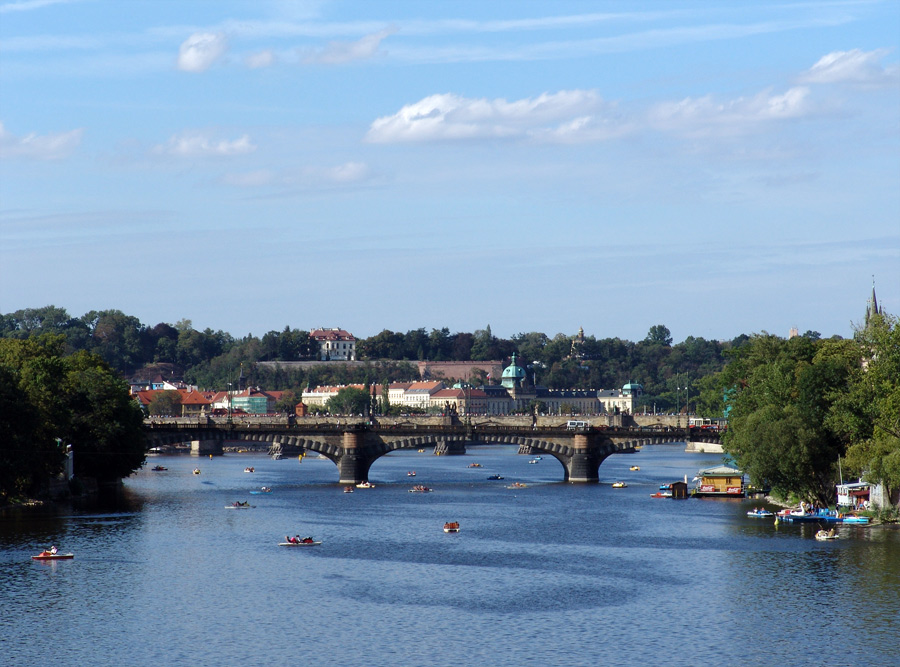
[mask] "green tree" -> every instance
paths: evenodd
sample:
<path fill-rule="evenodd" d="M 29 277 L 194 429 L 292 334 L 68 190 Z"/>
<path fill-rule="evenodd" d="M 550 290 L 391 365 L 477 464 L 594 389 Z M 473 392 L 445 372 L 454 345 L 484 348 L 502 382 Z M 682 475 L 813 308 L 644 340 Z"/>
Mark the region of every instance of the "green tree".
<path fill-rule="evenodd" d="M 153 395 L 148 405 L 148 411 L 150 415 L 177 416 L 181 415 L 182 409 L 181 394 L 177 391 L 163 391 Z"/>
<path fill-rule="evenodd" d="M 325 406 L 330 413 L 335 414 L 367 414 L 369 407 L 369 395 L 367 391 L 354 387 L 344 387 L 338 391 L 338 393 L 327 401 Z"/>
<path fill-rule="evenodd" d="M 650 327 L 645 342 L 661 345 L 668 347 L 672 345 L 672 339 L 670 331 L 667 327 L 661 324 Z"/>
<path fill-rule="evenodd" d="M 64 441 L 73 445 L 76 476 L 94 477 L 102 481 L 110 481 L 126 477 L 139 468 L 145 460 L 145 441 L 143 429 L 143 413 L 135 401 L 130 397 L 127 384 L 97 355 L 81 351 L 65 359 L 66 373 L 62 397 L 68 416 Z"/>
<path fill-rule="evenodd" d="M 867 327 L 858 331 L 855 341 L 861 361 L 854 369 L 848 391 L 837 398 L 836 408 L 829 417 L 830 424 L 851 440 L 845 463 L 845 472 L 858 475 L 871 482 L 883 484 L 894 494 L 900 487 L 900 328 L 897 317 L 884 314 L 874 316 Z"/>
<path fill-rule="evenodd" d="M 840 346 L 842 341 L 817 341 L 801 337 L 787 340 L 765 334 L 755 337 L 738 351 L 722 374 L 720 390 L 731 390 L 729 427 L 723 442 L 725 450 L 750 477 L 754 484 L 771 487 L 776 494 L 785 497 L 793 494 L 803 499 L 827 503 L 834 498 L 837 461 L 846 447 L 846 438 L 829 426 L 826 419 L 839 395 L 847 389 L 852 363 Z"/>

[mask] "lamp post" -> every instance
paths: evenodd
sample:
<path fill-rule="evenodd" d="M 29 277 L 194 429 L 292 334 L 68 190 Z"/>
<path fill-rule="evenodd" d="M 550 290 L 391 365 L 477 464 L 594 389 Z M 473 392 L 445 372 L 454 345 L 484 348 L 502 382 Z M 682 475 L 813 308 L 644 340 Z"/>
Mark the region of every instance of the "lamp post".
<path fill-rule="evenodd" d="M 230 424 L 232 420 L 232 383 L 228 381 L 227 385 L 228 389 L 227 391 L 228 401 L 228 417 L 227 419 Z"/>

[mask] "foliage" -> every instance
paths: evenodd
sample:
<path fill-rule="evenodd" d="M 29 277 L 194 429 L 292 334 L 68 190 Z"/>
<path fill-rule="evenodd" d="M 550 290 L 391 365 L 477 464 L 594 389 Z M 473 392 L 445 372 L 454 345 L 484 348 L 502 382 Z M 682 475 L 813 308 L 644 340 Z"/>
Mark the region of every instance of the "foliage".
<path fill-rule="evenodd" d="M 148 411 L 150 415 L 158 415 L 177 416 L 181 414 L 181 396 L 179 392 L 175 391 L 164 391 L 155 394 L 151 399 L 148 406 Z"/>
<path fill-rule="evenodd" d="M 838 457 L 844 453 L 848 440 L 828 424 L 827 416 L 831 413 L 839 396 L 846 391 L 854 365 L 853 350 L 842 341 L 820 341 L 807 336 L 785 340 L 766 333 L 754 337 L 736 353 L 720 376 L 719 393 L 730 391 L 729 401 L 731 408 L 729 427 L 723 442 L 724 449 L 750 477 L 753 484 L 771 489 L 783 498 L 793 494 L 800 498 L 828 503 L 834 496 Z"/>
<path fill-rule="evenodd" d="M 862 362 L 853 371 L 849 391 L 838 398 L 836 411 L 829 416 L 829 424 L 851 440 L 845 463 L 845 470 L 872 482 L 884 484 L 891 490 L 900 489 L 900 329 L 897 318 L 889 315 L 875 315 L 866 327 L 857 332 L 856 342 Z"/>
<path fill-rule="evenodd" d="M 0 440 L 0 499 L 23 493 L 33 493 L 48 476 L 62 472 L 63 446 L 71 444 L 73 448 L 76 474 L 107 480 L 126 476 L 142 465 L 144 458 L 144 447 L 141 410 L 129 395 L 127 385 L 98 355 L 82 351 L 65 356 L 65 337 L 60 334 L 45 334 L 22 340 L 12 337 L 0 340 L 0 374 L 3 436 Z"/>
<path fill-rule="evenodd" d="M 369 409 L 369 395 L 366 390 L 353 387 L 344 387 L 338 391 L 336 395 L 328 399 L 325 406 L 330 413 L 335 414 L 367 414 Z"/>

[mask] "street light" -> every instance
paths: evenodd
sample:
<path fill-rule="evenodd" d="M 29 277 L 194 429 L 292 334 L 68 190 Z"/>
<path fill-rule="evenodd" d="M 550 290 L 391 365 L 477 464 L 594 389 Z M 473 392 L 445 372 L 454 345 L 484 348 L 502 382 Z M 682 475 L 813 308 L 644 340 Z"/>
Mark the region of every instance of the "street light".
<path fill-rule="evenodd" d="M 227 382 L 228 391 L 227 389 L 228 403 L 228 422 L 231 422 L 232 418 L 232 382 Z"/>

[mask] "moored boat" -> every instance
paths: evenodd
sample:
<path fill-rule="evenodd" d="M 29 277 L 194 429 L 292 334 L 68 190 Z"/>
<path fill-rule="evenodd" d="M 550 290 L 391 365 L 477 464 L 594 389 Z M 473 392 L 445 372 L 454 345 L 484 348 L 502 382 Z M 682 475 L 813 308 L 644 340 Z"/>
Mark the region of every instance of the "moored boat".
<path fill-rule="evenodd" d="M 443 531 L 446 533 L 458 533 L 460 529 L 459 522 L 446 522 L 443 527 Z"/>

